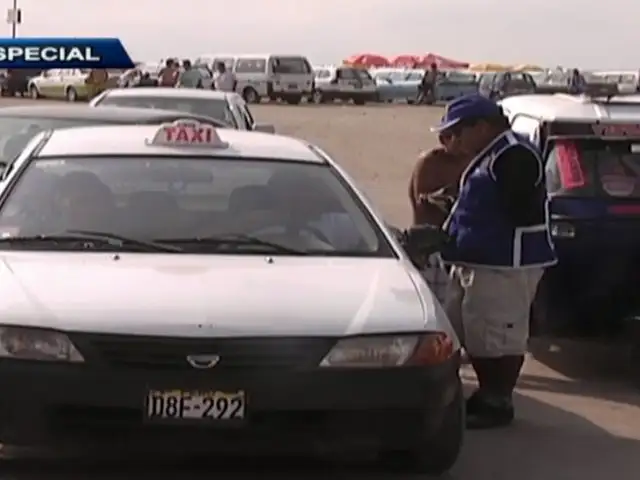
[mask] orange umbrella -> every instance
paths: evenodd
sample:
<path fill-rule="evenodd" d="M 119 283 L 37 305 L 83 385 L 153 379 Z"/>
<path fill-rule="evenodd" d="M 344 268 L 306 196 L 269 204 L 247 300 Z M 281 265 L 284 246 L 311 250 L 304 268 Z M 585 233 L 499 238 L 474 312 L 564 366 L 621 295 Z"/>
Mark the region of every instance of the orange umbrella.
<path fill-rule="evenodd" d="M 401 55 L 395 57 L 391 62 L 391 66 L 396 67 L 414 68 L 420 61 L 420 57 L 415 55 Z"/>
<path fill-rule="evenodd" d="M 343 63 L 347 65 L 369 67 L 374 67 L 379 68 L 384 67 L 388 67 L 390 64 L 387 58 L 376 54 L 358 54 L 350 57 L 343 62 Z"/>

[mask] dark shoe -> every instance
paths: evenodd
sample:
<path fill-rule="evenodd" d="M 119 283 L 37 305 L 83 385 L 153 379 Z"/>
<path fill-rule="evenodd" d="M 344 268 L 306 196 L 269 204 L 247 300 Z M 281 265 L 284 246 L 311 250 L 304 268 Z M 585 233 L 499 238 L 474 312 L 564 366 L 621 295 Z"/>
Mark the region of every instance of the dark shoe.
<path fill-rule="evenodd" d="M 487 429 L 504 427 L 510 425 L 514 419 L 514 409 L 513 405 L 506 401 L 493 403 L 488 403 L 479 397 L 472 403 L 473 409 L 472 413 L 467 412 L 466 425 L 467 429 L 475 430 L 476 429 Z"/>
<path fill-rule="evenodd" d="M 472 395 L 467 398 L 466 403 L 465 409 L 466 411 L 466 415 L 475 415 L 482 411 L 484 405 L 482 401 L 481 395 L 479 390 L 477 390 L 472 393 Z"/>

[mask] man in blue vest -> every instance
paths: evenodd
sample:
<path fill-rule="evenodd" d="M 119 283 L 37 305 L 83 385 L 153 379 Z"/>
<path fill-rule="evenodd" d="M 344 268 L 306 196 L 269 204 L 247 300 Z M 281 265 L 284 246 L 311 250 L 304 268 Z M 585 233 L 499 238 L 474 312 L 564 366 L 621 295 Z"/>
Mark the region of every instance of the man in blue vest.
<path fill-rule="evenodd" d="M 450 137 L 459 149 L 467 153 L 472 159 L 461 177 L 458 195 L 442 228 L 450 235 L 450 240 L 441 253 L 443 260 L 452 267 L 451 282 L 446 304 L 447 313 L 459 334 L 478 378 L 479 388 L 467 401 L 467 428 L 491 428 L 510 424 L 514 417 L 512 395 L 524 361 L 528 340 L 530 307 L 545 267 L 556 264 L 556 256 L 550 236 L 544 168 L 540 153 L 536 147 L 510 130 L 508 120 L 495 102 L 480 95 L 470 95 L 454 100 L 448 105 L 440 125 L 431 130 Z"/>

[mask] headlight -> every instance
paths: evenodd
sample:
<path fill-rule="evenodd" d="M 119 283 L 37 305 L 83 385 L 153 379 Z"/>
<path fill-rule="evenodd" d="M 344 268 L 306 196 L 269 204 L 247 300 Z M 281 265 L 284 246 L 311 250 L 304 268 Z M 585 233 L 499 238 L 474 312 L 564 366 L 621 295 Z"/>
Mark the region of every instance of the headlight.
<path fill-rule="evenodd" d="M 84 362 L 84 358 L 65 334 L 54 331 L 42 329 L 0 326 L 0 358 L 8 358 L 20 360 L 55 361 L 79 363 Z"/>
<path fill-rule="evenodd" d="M 320 364 L 321 367 L 376 368 L 395 367 L 405 365 L 430 365 L 440 363 L 451 357 L 454 353 L 452 340 L 448 335 L 439 332 L 425 335 L 377 335 L 348 338 L 340 340 L 323 359 Z"/>

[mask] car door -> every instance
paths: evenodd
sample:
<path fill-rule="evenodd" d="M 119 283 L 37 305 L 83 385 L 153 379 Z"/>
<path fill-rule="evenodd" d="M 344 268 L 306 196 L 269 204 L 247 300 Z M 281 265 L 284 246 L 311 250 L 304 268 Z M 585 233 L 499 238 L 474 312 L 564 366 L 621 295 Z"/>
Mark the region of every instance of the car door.
<path fill-rule="evenodd" d="M 60 69 L 52 69 L 46 71 L 42 73 L 42 75 L 35 80 L 35 83 L 39 93 L 43 97 L 52 97 L 55 89 L 55 85 L 60 81 L 61 72 Z"/>
<path fill-rule="evenodd" d="M 361 89 L 361 83 L 359 77 L 353 68 L 342 68 L 340 75 L 338 79 L 338 87 L 340 92 L 344 97 L 348 98 Z"/>
<path fill-rule="evenodd" d="M 52 82 L 50 88 L 50 96 L 53 98 L 65 98 L 65 86 L 66 82 L 71 80 L 71 69 L 58 69 L 58 74 Z"/>

